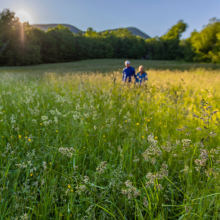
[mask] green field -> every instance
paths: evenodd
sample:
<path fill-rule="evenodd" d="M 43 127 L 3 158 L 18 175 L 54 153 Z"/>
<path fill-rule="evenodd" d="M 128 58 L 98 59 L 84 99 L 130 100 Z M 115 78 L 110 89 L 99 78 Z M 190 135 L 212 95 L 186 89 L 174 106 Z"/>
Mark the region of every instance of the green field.
<path fill-rule="evenodd" d="M 219 136 L 220 116 L 220 65 L 208 64 L 193 64 L 170 61 L 152 61 L 130 60 L 137 71 L 139 65 L 144 65 L 149 75 L 148 85 L 122 84 L 121 79 L 124 60 L 104 59 L 102 60 L 92 60 L 69 63 L 41 65 L 28 67 L 8 67 L 0 68 L 0 207 L 0 220 L 31 219 L 37 220 L 62 219 L 93 219 L 158 220 L 169 219 L 190 220 L 205 219 L 216 220 L 220 219 L 220 140 Z"/>

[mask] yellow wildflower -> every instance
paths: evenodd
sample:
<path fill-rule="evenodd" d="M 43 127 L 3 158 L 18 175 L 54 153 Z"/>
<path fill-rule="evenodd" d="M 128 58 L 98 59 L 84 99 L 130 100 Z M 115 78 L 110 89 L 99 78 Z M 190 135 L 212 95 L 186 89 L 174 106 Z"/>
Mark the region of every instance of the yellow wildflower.
<path fill-rule="evenodd" d="M 69 186 L 68 184 L 68 188 L 71 188 L 70 184 Z"/>
<path fill-rule="evenodd" d="M 138 125 L 139 125 L 139 123 L 135 124 Z"/>
<path fill-rule="evenodd" d="M 28 139 L 29 142 L 31 142 L 31 139 Z"/>
<path fill-rule="evenodd" d="M 55 131 L 58 133 L 58 130 Z"/>
<path fill-rule="evenodd" d="M 21 135 L 17 136 L 21 139 Z"/>
<path fill-rule="evenodd" d="M 157 137 L 156 135 L 155 140 L 159 138 Z"/>
<path fill-rule="evenodd" d="M 42 123 L 39 124 L 42 125 Z"/>
<path fill-rule="evenodd" d="M 31 176 L 33 176 L 32 172 L 30 175 Z"/>
<path fill-rule="evenodd" d="M 125 120 L 125 123 L 127 123 L 127 120 Z"/>
<path fill-rule="evenodd" d="M 141 137 L 144 139 L 144 136 Z"/>

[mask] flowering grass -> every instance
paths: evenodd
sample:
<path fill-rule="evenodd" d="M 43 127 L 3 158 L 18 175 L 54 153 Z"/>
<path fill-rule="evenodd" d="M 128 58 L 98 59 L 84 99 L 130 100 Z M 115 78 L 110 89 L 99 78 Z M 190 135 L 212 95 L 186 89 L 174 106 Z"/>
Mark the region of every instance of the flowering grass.
<path fill-rule="evenodd" d="M 123 60 L 97 60 L 93 61 L 82 61 L 68 64 L 42 65 L 33 67 L 11 68 L 0 68 L 0 219 L 12 220 L 29 219 L 140 219 L 160 220 L 165 219 L 220 219 L 220 184 L 219 180 L 220 164 L 219 114 L 220 88 L 219 66 L 215 65 L 177 63 L 173 62 L 135 61 L 131 63 L 137 68 L 141 63 L 148 68 L 149 81 L 147 85 L 122 84 L 121 80 L 122 76 L 118 69 Z"/>

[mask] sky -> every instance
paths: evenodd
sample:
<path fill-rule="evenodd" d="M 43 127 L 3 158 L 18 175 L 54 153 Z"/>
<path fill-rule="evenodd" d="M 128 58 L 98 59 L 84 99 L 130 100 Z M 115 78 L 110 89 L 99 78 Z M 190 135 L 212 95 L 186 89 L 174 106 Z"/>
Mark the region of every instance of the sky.
<path fill-rule="evenodd" d="M 83 31 L 90 27 L 97 31 L 102 31 L 107 29 L 111 29 L 123 27 L 135 27 L 152 37 L 161 36 L 166 33 L 169 28 L 181 19 L 188 24 L 188 28 L 181 38 L 187 38 L 194 29 L 200 31 L 209 21 L 212 17 L 220 18 L 220 0 L 0 0 L 0 11 L 7 8 L 28 20 L 30 24 L 64 23 L 72 25 Z"/>

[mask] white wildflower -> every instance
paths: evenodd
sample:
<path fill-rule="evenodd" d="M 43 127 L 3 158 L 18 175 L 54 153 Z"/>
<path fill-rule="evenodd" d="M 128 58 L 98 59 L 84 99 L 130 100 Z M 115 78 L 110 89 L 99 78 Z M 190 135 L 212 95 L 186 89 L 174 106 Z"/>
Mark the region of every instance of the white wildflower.
<path fill-rule="evenodd" d="M 44 121 L 48 120 L 48 116 L 41 116 L 41 119 Z"/>

